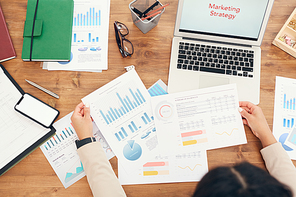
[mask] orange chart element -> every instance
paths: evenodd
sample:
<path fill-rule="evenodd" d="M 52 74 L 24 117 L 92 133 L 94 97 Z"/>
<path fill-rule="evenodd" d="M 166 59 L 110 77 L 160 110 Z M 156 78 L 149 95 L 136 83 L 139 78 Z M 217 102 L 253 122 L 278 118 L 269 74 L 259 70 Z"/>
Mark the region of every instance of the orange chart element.
<path fill-rule="evenodd" d="M 178 167 L 182 169 L 186 169 L 187 167 L 190 171 L 194 171 L 197 166 L 203 166 L 200 164 L 196 164 L 192 169 L 188 166 L 183 167 L 179 166 Z"/>
<path fill-rule="evenodd" d="M 200 143 L 204 143 L 208 142 L 208 139 L 204 137 L 200 137 L 200 135 L 206 134 L 206 131 L 204 130 L 196 130 L 198 131 L 194 131 L 182 133 L 181 134 L 183 146 L 191 145 Z"/>
<path fill-rule="evenodd" d="M 172 116 L 173 112 L 172 107 L 169 105 L 164 105 L 160 107 L 159 112 L 160 117 L 164 118 L 168 118 Z"/>
<path fill-rule="evenodd" d="M 164 175 L 169 175 L 169 169 L 168 171 L 169 163 L 170 162 L 148 162 L 143 165 L 143 176 L 147 176 Z"/>
<path fill-rule="evenodd" d="M 217 133 L 217 132 L 215 133 L 219 135 L 228 134 L 226 135 L 231 136 L 234 130 L 238 130 L 238 128 L 233 128 L 235 129 L 231 129 L 233 130 L 229 133 L 225 131 L 221 133 Z"/>

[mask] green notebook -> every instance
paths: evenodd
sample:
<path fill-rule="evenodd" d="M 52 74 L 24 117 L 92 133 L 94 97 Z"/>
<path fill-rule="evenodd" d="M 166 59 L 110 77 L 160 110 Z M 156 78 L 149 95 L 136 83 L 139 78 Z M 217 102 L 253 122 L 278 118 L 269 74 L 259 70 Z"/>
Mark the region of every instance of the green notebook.
<path fill-rule="evenodd" d="M 34 29 L 32 49 L 32 61 L 69 61 L 71 53 L 72 27 L 73 19 L 73 12 L 74 4 L 73 0 L 39 0 L 37 10 Z M 27 9 L 26 19 L 24 29 L 23 40 L 22 59 L 25 61 L 30 61 L 31 39 L 33 23 L 37 0 L 28 0 Z"/>

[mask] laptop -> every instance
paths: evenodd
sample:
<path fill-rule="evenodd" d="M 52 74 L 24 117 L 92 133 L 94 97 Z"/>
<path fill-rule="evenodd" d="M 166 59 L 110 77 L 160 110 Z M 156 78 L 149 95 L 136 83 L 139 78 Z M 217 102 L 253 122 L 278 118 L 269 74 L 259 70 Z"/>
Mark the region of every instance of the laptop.
<path fill-rule="evenodd" d="M 261 45 L 274 0 L 250 0 L 246 1 L 228 0 L 179 0 L 173 40 L 172 45 L 168 85 L 168 92 L 171 93 L 232 83 L 237 83 L 238 95 L 240 101 L 249 101 L 255 104 L 259 104 L 260 95 Z"/>

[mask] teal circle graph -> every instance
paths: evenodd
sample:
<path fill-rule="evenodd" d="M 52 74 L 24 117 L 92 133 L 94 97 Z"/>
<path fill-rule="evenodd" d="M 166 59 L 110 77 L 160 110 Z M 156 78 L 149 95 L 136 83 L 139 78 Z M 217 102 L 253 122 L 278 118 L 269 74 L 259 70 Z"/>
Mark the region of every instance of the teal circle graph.
<path fill-rule="evenodd" d="M 129 140 L 125 146 L 124 146 L 123 150 L 123 154 L 125 158 L 131 161 L 134 161 L 140 158 L 142 154 L 142 149 L 140 145 L 134 142 L 136 141 L 133 140 Z"/>

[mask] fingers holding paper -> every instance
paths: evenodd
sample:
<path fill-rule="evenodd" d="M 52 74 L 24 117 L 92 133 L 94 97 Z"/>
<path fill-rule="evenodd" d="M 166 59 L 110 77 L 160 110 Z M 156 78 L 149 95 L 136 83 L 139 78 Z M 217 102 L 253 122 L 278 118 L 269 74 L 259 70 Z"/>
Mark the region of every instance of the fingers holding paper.
<path fill-rule="evenodd" d="M 79 139 L 83 139 L 94 136 L 93 135 L 92 132 L 93 127 L 92 122 L 90 115 L 90 108 L 88 104 L 84 105 L 81 101 L 81 103 L 77 105 L 71 118 L 72 123 L 75 130 Z"/>
<path fill-rule="evenodd" d="M 239 110 L 240 113 L 243 118 L 243 123 L 249 126 L 254 135 L 259 138 L 262 143 L 263 147 L 264 147 L 271 144 L 276 142 L 275 138 L 274 138 L 272 133 L 267 122 L 262 110 L 259 106 L 257 106 L 250 102 L 244 101 L 240 101 L 239 104 L 240 105 Z"/>

